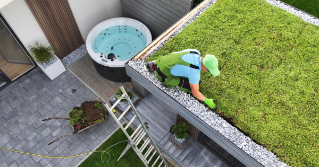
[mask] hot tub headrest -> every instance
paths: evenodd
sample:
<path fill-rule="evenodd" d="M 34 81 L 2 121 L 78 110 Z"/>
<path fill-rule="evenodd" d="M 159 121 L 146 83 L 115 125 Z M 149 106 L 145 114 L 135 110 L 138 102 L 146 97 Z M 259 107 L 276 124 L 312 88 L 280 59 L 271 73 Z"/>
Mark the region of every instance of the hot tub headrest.
<path fill-rule="evenodd" d="M 116 57 L 113 53 L 108 54 L 108 57 L 107 58 L 112 60 L 110 61 L 115 61 L 113 60 L 117 58 Z"/>

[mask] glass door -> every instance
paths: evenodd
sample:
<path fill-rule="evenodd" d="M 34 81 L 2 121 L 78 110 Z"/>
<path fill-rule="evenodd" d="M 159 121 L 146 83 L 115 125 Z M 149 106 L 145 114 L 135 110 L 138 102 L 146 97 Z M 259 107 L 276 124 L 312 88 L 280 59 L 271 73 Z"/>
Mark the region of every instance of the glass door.
<path fill-rule="evenodd" d="M 33 62 L 29 59 L 27 51 L 21 43 L 8 25 L 0 13 L 0 68 L 1 72 L 0 77 L 0 86 L 5 84 L 6 83 L 10 83 L 26 72 L 34 67 L 34 66 Z"/>

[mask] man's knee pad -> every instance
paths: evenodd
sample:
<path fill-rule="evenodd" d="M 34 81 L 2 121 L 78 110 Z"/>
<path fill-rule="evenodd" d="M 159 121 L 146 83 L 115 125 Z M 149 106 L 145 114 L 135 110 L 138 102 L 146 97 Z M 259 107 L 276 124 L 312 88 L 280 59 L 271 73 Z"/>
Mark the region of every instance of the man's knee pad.
<path fill-rule="evenodd" d="M 183 88 L 185 90 L 183 91 L 187 90 L 189 90 L 185 92 L 190 92 L 191 92 L 190 84 L 189 83 L 189 79 L 188 78 L 180 77 L 180 82 L 178 86 L 180 88 Z M 181 90 L 183 89 L 179 89 Z"/>

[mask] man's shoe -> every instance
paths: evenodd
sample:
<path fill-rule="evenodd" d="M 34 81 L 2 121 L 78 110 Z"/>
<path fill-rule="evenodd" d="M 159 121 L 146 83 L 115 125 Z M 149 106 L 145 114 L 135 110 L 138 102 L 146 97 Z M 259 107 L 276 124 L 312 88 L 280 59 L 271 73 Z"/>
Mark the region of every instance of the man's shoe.
<path fill-rule="evenodd" d="M 152 61 L 151 62 L 147 62 L 145 65 L 149 72 L 154 72 L 155 71 L 154 64 Z"/>

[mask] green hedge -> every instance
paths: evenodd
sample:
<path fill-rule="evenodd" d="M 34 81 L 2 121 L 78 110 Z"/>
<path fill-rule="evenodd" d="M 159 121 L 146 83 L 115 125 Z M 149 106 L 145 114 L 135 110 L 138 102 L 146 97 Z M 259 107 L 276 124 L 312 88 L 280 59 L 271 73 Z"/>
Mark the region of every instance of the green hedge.
<path fill-rule="evenodd" d="M 319 101 L 319 27 L 305 22 L 298 17 L 268 3 L 263 0 L 218 0 L 212 7 L 168 42 L 148 60 L 153 60 L 165 53 L 169 53 L 189 48 L 198 49 L 203 56 L 207 54 L 214 54 L 219 60 L 220 76 L 214 77 L 206 73 L 201 73 L 201 81 L 200 90 L 205 96 L 217 99 L 218 113 L 222 112 L 228 117 L 233 119 L 236 126 L 248 134 L 254 140 L 261 144 L 274 153 L 284 162 L 293 166 L 319 166 Z"/>

